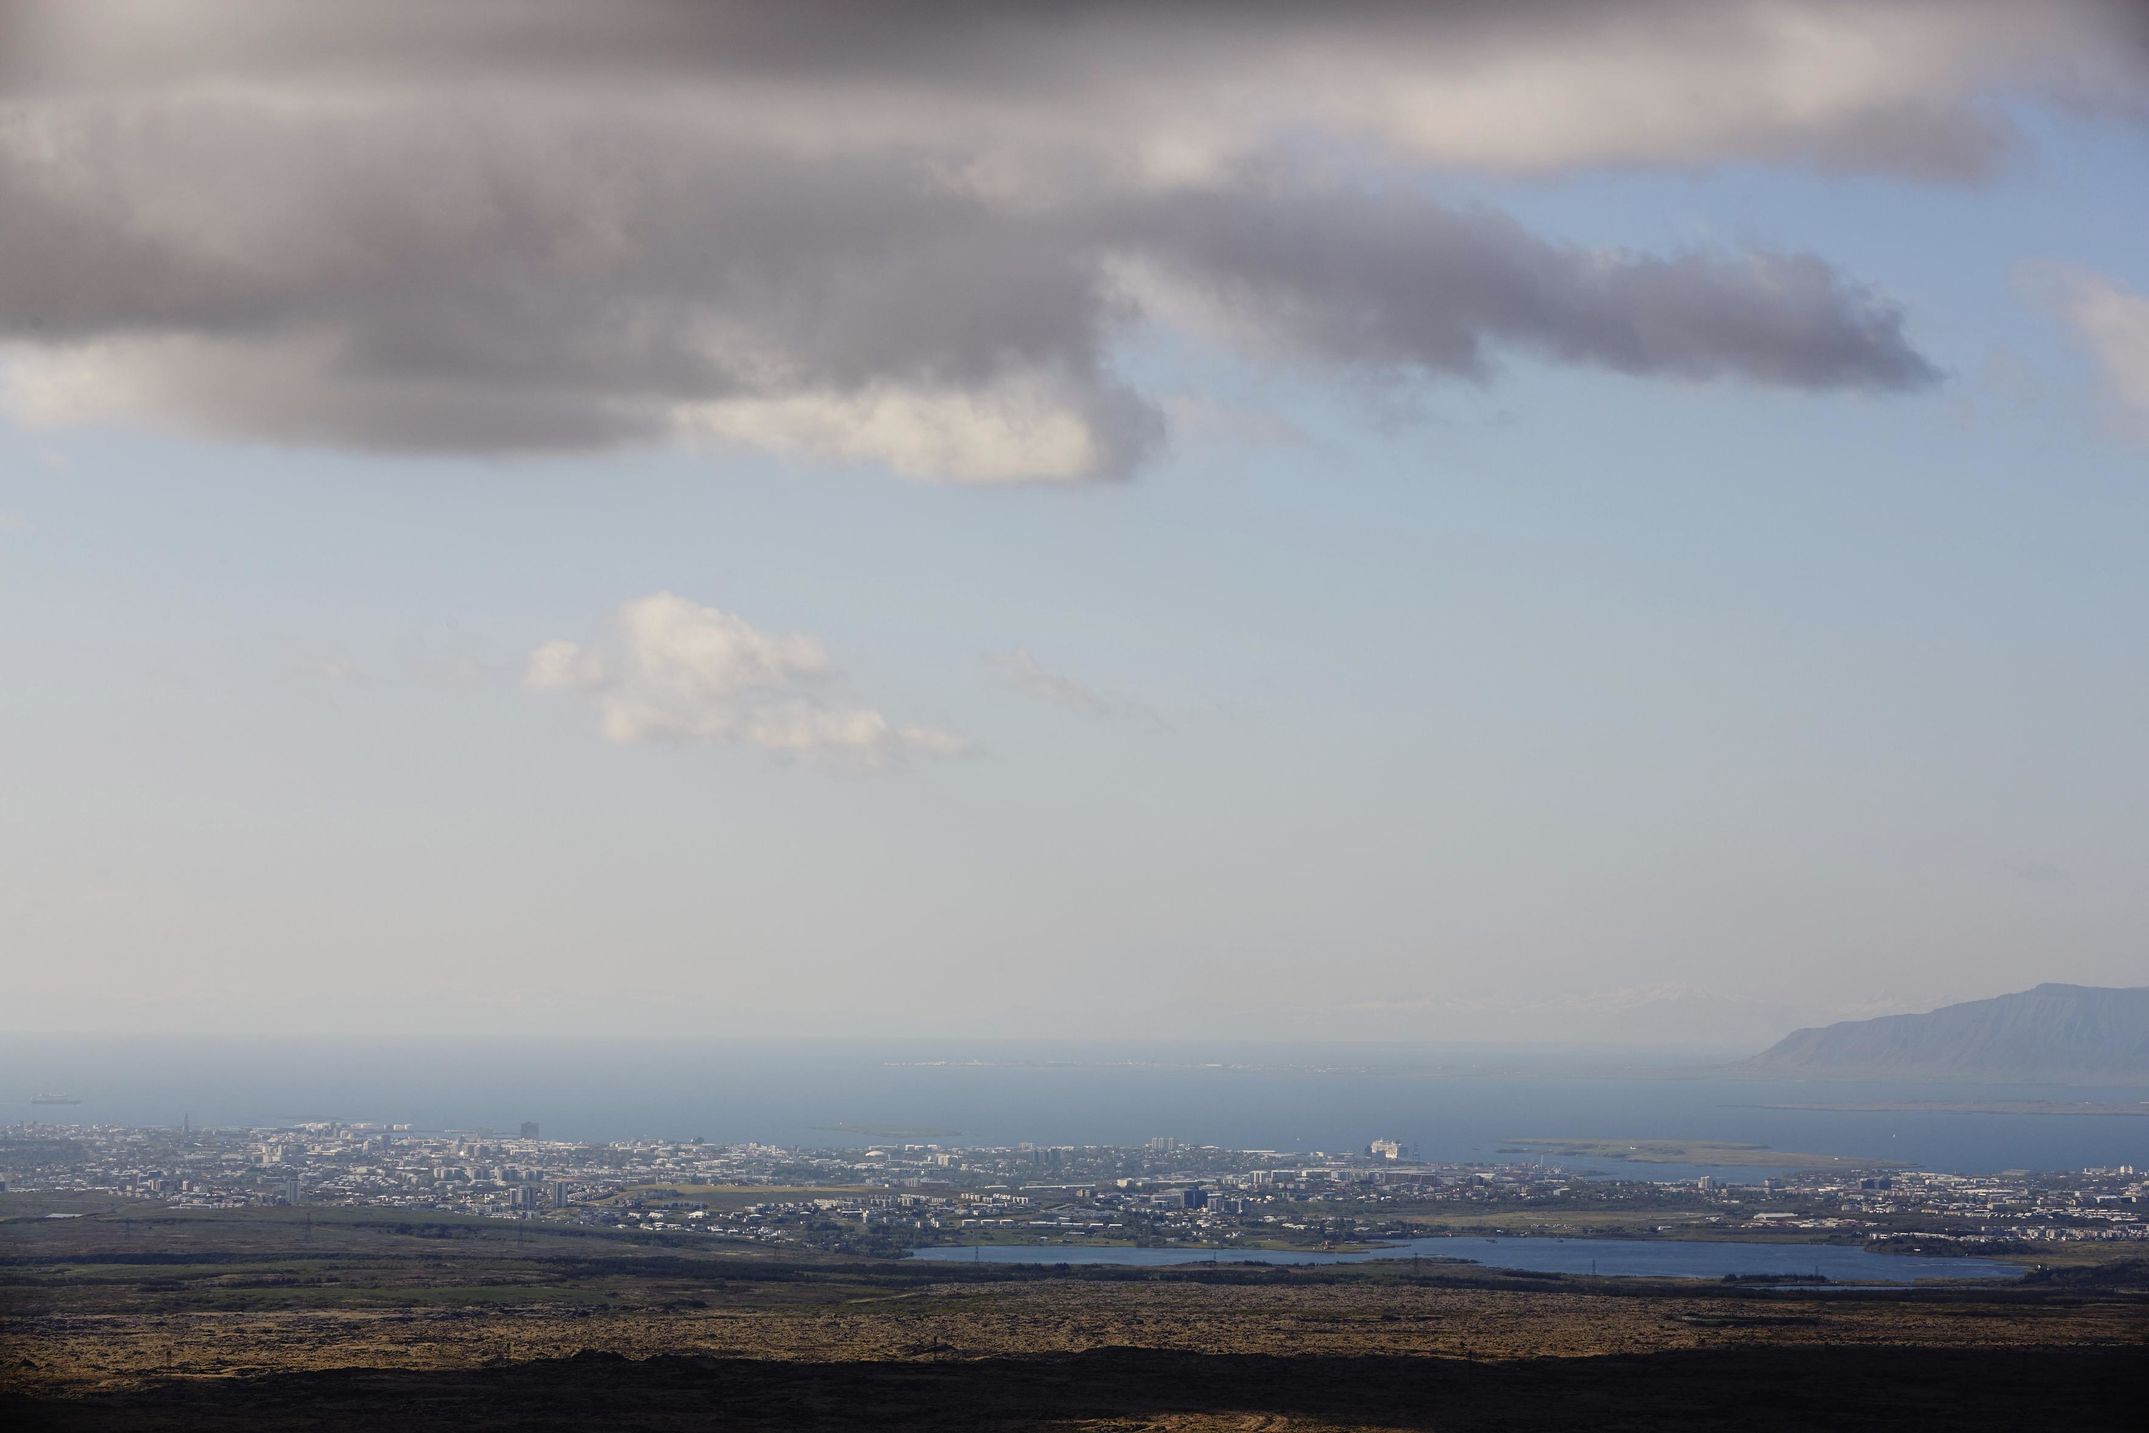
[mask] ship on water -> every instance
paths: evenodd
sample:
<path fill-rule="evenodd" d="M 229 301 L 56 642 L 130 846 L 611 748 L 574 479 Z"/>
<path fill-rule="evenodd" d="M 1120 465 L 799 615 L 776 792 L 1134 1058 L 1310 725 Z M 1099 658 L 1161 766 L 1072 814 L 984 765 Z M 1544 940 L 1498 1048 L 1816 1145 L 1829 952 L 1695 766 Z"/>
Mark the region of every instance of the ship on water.
<path fill-rule="evenodd" d="M 79 1098 L 65 1094 L 45 1092 L 32 1095 L 30 1102 L 34 1105 L 57 1105 L 70 1106 L 82 1104 Z"/>

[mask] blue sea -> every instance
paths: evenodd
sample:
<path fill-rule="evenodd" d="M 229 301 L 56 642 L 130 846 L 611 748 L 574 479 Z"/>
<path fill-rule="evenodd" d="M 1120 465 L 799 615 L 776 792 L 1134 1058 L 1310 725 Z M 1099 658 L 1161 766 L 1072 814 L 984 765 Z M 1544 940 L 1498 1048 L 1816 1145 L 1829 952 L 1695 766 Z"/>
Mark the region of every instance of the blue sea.
<path fill-rule="evenodd" d="M 35 1035 L 0 1036 L 0 1121 L 239 1126 L 333 1119 L 407 1123 L 418 1129 L 513 1129 L 528 1119 L 548 1138 L 595 1141 L 643 1137 L 830 1147 L 883 1142 L 1129 1144 L 1164 1134 L 1188 1143 L 1299 1152 L 1357 1150 L 1375 1137 L 1400 1138 L 1420 1157 L 1443 1161 L 1501 1161 L 1506 1140 L 1656 1138 L 1733 1141 L 1967 1173 L 2149 1163 L 2149 1117 L 1771 1108 L 1788 1105 L 2020 1099 L 2149 1100 L 2149 1090 L 1741 1079 L 1695 1058 L 1569 1054 L 1399 1046 L 1113 1046 L 1034 1042 L 826 1042 L 524 1039 L 130 1038 Z M 1625 1164 L 1551 1156 L 1562 1167 L 1663 1179 L 1708 1172 L 1751 1178 L 1755 1170 Z M 76 1106 L 31 1105 L 35 1093 L 66 1092 Z"/>

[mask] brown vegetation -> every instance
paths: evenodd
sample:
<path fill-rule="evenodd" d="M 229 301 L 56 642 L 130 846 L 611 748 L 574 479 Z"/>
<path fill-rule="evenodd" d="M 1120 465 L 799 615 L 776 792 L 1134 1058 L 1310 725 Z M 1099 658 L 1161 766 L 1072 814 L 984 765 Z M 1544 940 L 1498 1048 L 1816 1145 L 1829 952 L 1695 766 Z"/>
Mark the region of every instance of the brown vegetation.
<path fill-rule="evenodd" d="M 0 1418 L 65 1428 L 366 1427 L 447 1427 L 702 1426 L 713 1398 L 735 1427 L 1489 1428 L 1546 1426 L 1685 1427 L 1730 1414 L 1753 1427 L 1884 1427 L 1947 1417 L 1960 1426 L 2136 1427 L 2138 1376 L 2149 1367 L 2149 1302 L 2122 1277 L 2097 1286 L 1934 1289 L 1885 1293 L 1508 1276 L 1451 1265 L 1047 1271 L 782 1257 L 701 1240 L 681 1246 L 491 1223 L 356 1213 L 176 1215 L 157 1212 L 0 1224 Z"/>

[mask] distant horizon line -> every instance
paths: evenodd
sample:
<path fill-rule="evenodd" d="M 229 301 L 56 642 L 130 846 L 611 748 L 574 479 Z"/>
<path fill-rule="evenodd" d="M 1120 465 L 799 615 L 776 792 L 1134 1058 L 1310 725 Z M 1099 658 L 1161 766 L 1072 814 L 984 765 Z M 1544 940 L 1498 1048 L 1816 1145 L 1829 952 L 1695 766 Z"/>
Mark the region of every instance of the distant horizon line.
<path fill-rule="evenodd" d="M 1636 1054 L 1654 1052 L 1698 1056 L 1745 1049 L 1747 1045 L 1693 1045 L 1629 1042 L 1600 1044 L 1566 1041 L 1471 1041 L 1445 1037 L 1353 1036 L 1309 1037 L 1264 1036 L 1048 1035 L 955 1032 L 930 1034 L 704 1033 L 668 1030 L 398 1030 L 370 1032 L 326 1029 L 44 1029 L 0 1028 L 0 1039 L 355 1041 L 580 1041 L 762 1045 L 801 1044 L 927 1047 L 942 1044 L 1087 1048 L 1241 1049 L 1254 1046 L 1284 1049 L 1410 1049 L 1510 1053 Z"/>

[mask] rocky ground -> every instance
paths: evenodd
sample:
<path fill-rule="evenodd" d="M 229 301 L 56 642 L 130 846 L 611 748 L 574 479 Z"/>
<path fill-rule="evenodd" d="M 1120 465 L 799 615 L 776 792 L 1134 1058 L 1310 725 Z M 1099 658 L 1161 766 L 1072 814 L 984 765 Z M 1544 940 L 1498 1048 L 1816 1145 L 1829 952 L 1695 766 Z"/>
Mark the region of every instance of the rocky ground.
<path fill-rule="evenodd" d="M 308 1221 L 105 1214 L 61 1224 L 0 1221 L 0 1410 L 7 1427 L 90 1429 L 591 1427 L 1297 1429 L 1814 1427 L 2143 1428 L 2149 1382 L 2149 1280 L 2124 1269 L 2078 1284 L 1866 1292 L 1506 1276 L 1453 1266 L 1059 1272 L 776 1258 L 760 1252 L 524 1235 L 497 1225 L 345 1216 Z"/>

